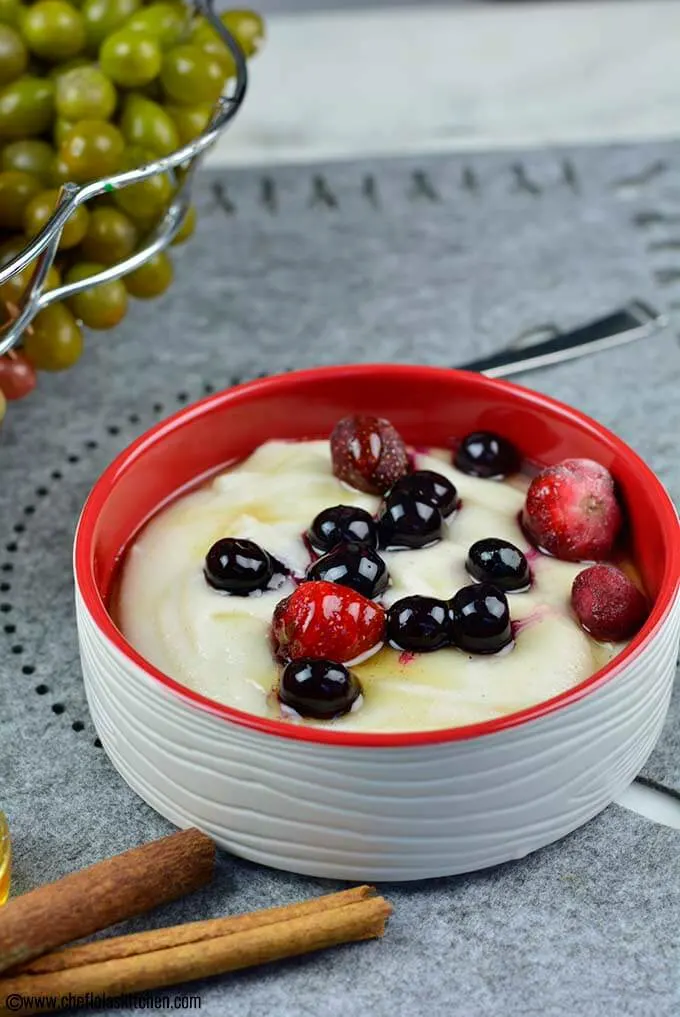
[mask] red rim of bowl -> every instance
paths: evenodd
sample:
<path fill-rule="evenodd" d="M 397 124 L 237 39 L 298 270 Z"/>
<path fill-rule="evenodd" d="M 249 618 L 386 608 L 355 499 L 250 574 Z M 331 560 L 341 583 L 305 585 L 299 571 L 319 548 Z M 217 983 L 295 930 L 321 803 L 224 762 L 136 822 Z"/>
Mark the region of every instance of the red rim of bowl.
<path fill-rule="evenodd" d="M 309 380 L 364 370 L 414 371 L 413 365 L 362 365 L 317 368 L 255 380 L 207 397 L 181 410 L 152 427 L 120 453 L 96 482 L 83 508 L 76 532 L 74 554 L 76 582 L 85 605 L 100 632 L 129 660 L 169 690 L 202 710 L 241 726 L 267 734 L 303 742 L 360 748 L 400 748 L 469 740 L 514 728 L 567 707 L 609 682 L 629 663 L 640 655 L 657 633 L 672 608 L 680 582 L 680 526 L 674 505 L 658 478 L 640 457 L 611 431 L 567 404 L 506 381 L 485 379 L 488 385 L 518 389 L 524 399 L 535 406 L 556 410 L 614 446 L 617 452 L 637 467 L 656 491 L 659 517 L 666 540 L 668 562 L 654 606 L 644 626 L 623 651 L 607 665 L 576 686 L 552 698 L 520 711 L 487 721 L 453 728 L 397 733 L 356 733 L 294 724 L 247 713 L 225 705 L 193 691 L 158 670 L 130 645 L 112 621 L 97 587 L 92 567 L 92 543 L 99 514 L 126 463 L 181 422 L 185 424 L 211 404 L 220 402 L 232 395 L 270 387 L 280 378 Z M 418 367 L 419 372 L 441 373 L 444 369 Z M 466 374 L 448 369 L 449 374 Z"/>

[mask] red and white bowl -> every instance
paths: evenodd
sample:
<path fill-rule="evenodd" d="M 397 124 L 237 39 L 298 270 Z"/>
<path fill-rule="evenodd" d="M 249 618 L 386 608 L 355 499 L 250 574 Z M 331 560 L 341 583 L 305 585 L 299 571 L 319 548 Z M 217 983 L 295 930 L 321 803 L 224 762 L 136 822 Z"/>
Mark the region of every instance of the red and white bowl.
<path fill-rule="evenodd" d="M 680 634 L 680 528 L 676 511 L 660 482 L 635 453 L 610 432 L 573 409 L 515 385 L 461 372 L 421 367 L 363 365 L 318 369 L 256 381 L 208 398 L 154 427 L 123 452 L 98 480 L 82 512 L 75 543 L 77 617 L 84 678 L 91 713 L 104 748 L 120 774 L 147 803 L 180 827 L 196 825 L 233 853 L 264 864 L 311 875 L 354 880 L 407 880 L 466 872 L 518 858 L 571 832 L 602 810 L 637 774 L 658 738 L 668 706 Z M 445 445 L 452 436 L 480 428 L 498 431 L 517 444 L 528 458 L 548 464 L 569 456 L 591 457 L 609 468 L 617 479 L 630 521 L 632 551 L 654 605 L 647 622 L 620 657 L 576 687 L 530 709 L 474 726 L 407 734 L 358 734 L 300 726 L 246 714 L 193 693 L 151 666 L 124 640 L 106 607 L 121 558 L 139 528 L 171 498 L 232 461 L 242 459 L 268 438 L 324 438 L 341 415 L 364 411 L 388 417 L 412 445 Z"/>

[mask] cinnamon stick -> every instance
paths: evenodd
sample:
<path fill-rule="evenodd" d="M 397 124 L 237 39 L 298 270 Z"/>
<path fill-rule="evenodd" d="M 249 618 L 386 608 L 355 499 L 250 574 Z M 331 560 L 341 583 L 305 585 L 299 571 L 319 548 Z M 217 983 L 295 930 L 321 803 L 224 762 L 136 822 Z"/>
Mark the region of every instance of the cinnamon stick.
<path fill-rule="evenodd" d="M 359 886 L 348 890 L 289 905 L 261 910 L 247 914 L 193 922 L 131 934 L 107 938 L 84 944 L 63 948 L 32 960 L 12 970 L 11 975 L 52 973 L 81 966 L 130 957 L 187 944 L 197 943 L 305 916 L 312 917 L 325 911 L 342 907 L 376 896 L 375 887 Z"/>
<path fill-rule="evenodd" d="M 10 1014 L 18 996 L 22 999 L 21 1014 L 29 1014 L 74 1005 L 73 997 L 97 996 L 109 998 L 177 984 L 303 954 L 332 946 L 381 936 L 392 908 L 383 898 L 375 897 L 320 912 L 312 916 L 307 915 L 211 939 L 129 957 L 76 967 L 58 972 L 9 978 L 0 981 L 0 1015 Z M 38 998 L 36 1007 L 31 998 Z"/>
<path fill-rule="evenodd" d="M 0 912 L 0 973 L 64 944 L 81 938 L 195 890 L 210 881 L 213 873 L 215 846 L 211 839 L 197 830 L 190 829 L 118 855 L 11 900 Z"/>

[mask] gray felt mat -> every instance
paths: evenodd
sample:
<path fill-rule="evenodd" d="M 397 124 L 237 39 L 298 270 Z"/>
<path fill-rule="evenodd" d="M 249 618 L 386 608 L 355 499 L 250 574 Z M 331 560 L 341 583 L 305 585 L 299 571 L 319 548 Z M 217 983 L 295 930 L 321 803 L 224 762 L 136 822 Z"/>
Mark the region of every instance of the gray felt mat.
<path fill-rule="evenodd" d="M 135 306 L 124 325 L 111 334 L 91 335 L 82 365 L 63 377 L 41 378 L 40 394 L 11 408 L 0 447 L 2 547 L 0 563 L 0 798 L 15 831 L 17 891 L 164 832 L 168 827 L 127 789 L 96 744 L 82 691 L 73 618 L 70 547 L 78 511 L 93 480 L 115 453 L 155 420 L 212 387 L 254 374 L 313 364 L 348 361 L 401 360 L 453 365 L 548 323 L 568 328 L 639 296 L 673 312 L 680 297 L 680 146 L 667 145 L 381 162 L 203 175 L 198 196 L 200 227 L 195 241 L 177 251 L 177 281 L 165 299 Z M 373 1014 L 530 1015 L 677 1015 L 680 1007 L 677 928 L 679 835 L 614 806 L 587 828 L 529 859 L 479 875 L 388 889 L 397 910 L 385 941 L 200 986 L 204 1010 L 211 1014 Z M 579 407 L 617 431 L 647 459 L 679 501 L 680 352 L 673 328 L 655 340 L 527 376 L 521 381 Z M 223 857 L 217 886 L 157 917 L 190 918 L 275 904 L 328 889 L 322 881 L 289 876 Z M 663 737 L 644 772 L 650 778 L 680 790 L 680 698 L 677 694 Z"/>

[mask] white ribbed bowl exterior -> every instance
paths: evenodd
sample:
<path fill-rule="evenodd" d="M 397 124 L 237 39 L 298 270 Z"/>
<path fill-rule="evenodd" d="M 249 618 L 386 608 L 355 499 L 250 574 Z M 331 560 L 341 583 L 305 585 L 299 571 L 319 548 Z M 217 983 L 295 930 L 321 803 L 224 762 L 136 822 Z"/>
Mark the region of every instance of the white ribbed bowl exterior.
<path fill-rule="evenodd" d="M 170 690 L 128 658 L 100 631 L 77 591 L 78 628 L 85 685 L 91 713 L 102 744 L 119 773 L 148 804 L 180 827 L 197 826 L 234 854 L 274 867 L 310 875 L 360 881 L 409 880 L 468 872 L 521 857 L 569 833 L 603 810 L 635 777 L 657 741 L 668 707 L 680 636 L 680 596 L 643 650 L 623 664 L 615 676 L 577 701 L 531 722 L 478 738 L 402 748 L 362 748 L 317 744 L 262 733 L 215 715 Z"/>

